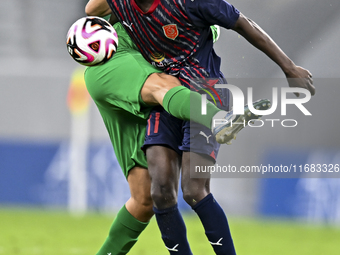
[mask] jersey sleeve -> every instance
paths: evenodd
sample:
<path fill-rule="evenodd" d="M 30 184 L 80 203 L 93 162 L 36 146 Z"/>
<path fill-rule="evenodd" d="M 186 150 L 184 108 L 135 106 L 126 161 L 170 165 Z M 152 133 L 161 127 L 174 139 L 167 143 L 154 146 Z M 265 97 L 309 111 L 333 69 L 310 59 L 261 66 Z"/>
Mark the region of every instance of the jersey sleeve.
<path fill-rule="evenodd" d="M 198 27 L 206 27 L 212 25 L 219 25 L 227 29 L 229 29 L 233 27 L 239 17 L 240 13 L 234 6 L 224 0 L 186 0 L 186 8 L 188 16 L 191 20 L 194 25 Z"/>

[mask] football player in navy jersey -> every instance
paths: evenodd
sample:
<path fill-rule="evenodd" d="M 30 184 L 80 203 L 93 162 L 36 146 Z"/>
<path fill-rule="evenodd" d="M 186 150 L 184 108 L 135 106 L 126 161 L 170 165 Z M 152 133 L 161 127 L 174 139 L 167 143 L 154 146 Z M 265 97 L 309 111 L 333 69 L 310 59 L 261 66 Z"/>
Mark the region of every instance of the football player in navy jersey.
<path fill-rule="evenodd" d="M 228 108 L 228 92 L 215 90 L 204 83 L 195 83 L 196 78 L 203 80 L 214 78 L 224 82 L 223 76 L 220 71 L 220 59 L 213 50 L 210 29 L 210 25 L 216 24 L 228 29 L 234 30 L 278 64 L 288 79 L 289 86 L 304 88 L 310 91 L 313 96 L 315 92 L 310 71 L 294 64 L 277 45 L 258 25 L 238 11 L 235 7 L 223 0 L 188 1 L 172 0 L 108 0 L 108 4 L 103 0 L 91 0 L 86 9 L 88 15 L 99 15 L 98 10 L 110 13 L 109 6 L 116 17 L 123 25 L 145 58 L 151 63 L 166 72 L 179 78 L 183 85 L 195 90 L 210 89 L 217 94 L 217 100 L 222 108 Z M 206 234 L 216 254 L 236 254 L 225 214 L 210 192 L 210 178 L 190 179 L 190 162 L 203 166 L 212 166 L 215 162 L 219 146 L 212 137 L 210 131 L 199 125 L 183 122 L 166 113 L 161 107 L 152 112 L 149 119 L 144 147 L 147 156 L 149 172 L 152 180 L 151 193 L 154 204 L 154 210 L 164 243 L 171 254 L 192 254 L 186 238 L 186 230 L 185 225 L 177 207 L 177 195 L 180 169 L 182 174 L 181 185 L 185 200 L 198 215 L 205 229 Z"/>

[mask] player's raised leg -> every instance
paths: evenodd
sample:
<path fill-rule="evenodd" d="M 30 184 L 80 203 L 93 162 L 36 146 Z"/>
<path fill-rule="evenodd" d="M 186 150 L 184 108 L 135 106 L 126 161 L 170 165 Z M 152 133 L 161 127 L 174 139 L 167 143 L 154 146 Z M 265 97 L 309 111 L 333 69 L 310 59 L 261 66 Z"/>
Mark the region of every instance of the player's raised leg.
<path fill-rule="evenodd" d="M 258 119 L 263 115 L 256 115 L 250 111 L 248 105 L 245 105 L 244 110 L 244 114 L 234 114 L 232 110 L 225 114 L 224 112 L 220 112 L 215 115 L 213 119 L 214 119 L 212 126 L 212 132 L 215 137 L 217 142 L 221 144 L 225 143 L 227 144 L 231 144 L 232 140 L 236 139 L 236 135 L 245 127 L 248 126 L 249 122 L 250 121 Z M 261 99 L 253 102 L 253 107 L 258 110 L 266 110 L 270 108 L 271 102 L 267 99 Z"/>
<path fill-rule="evenodd" d="M 145 82 L 141 91 L 142 100 L 149 105 L 155 105 L 160 104 L 167 112 L 176 117 L 183 120 L 190 120 L 206 126 L 212 130 L 217 142 L 230 144 L 232 139 L 235 139 L 237 134 L 245 127 L 247 126 L 249 121 L 260 118 L 262 116 L 253 114 L 249 109 L 248 104 L 244 108 L 244 114 L 235 115 L 232 110 L 228 112 L 220 109 L 213 104 L 207 104 L 207 110 L 205 115 L 201 114 L 202 95 L 196 92 L 192 91 L 181 85 L 179 80 L 173 76 L 162 73 L 155 73 L 150 75 Z M 270 106 L 270 101 L 266 99 L 263 99 L 253 102 L 253 107 L 258 110 L 267 110 Z M 217 122 L 212 121 L 215 119 L 221 120 Z"/>

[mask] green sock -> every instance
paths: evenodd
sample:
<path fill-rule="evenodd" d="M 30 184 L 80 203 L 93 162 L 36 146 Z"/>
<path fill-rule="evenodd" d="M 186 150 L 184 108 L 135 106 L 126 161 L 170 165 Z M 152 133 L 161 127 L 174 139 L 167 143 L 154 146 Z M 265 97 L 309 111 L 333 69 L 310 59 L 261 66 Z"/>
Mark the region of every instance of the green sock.
<path fill-rule="evenodd" d="M 207 114 L 202 116 L 201 111 L 201 100 L 202 102 L 201 94 L 191 91 L 187 88 L 183 86 L 178 86 L 169 90 L 165 95 L 163 101 L 163 107 L 167 112 L 176 117 L 180 119 L 187 120 L 191 120 L 198 123 L 203 125 L 209 128 L 211 128 L 212 119 L 217 112 L 222 111 L 214 105 L 210 103 L 207 104 Z"/>
<path fill-rule="evenodd" d="M 139 234 L 147 227 L 148 223 L 141 222 L 136 219 L 129 213 L 124 205 L 120 210 L 117 215 L 110 229 L 109 234 L 105 242 L 97 254 L 98 255 L 105 255 L 109 254 L 114 255 L 120 255 L 127 254 L 138 239 Z"/>

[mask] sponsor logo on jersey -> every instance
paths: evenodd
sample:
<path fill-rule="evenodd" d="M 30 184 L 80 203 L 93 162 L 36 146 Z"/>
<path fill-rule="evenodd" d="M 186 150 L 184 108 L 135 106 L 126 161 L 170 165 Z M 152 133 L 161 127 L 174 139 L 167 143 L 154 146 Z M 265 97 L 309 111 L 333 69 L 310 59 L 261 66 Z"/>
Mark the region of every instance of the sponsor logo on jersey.
<path fill-rule="evenodd" d="M 156 52 L 154 53 L 150 53 L 149 55 L 150 59 L 154 61 L 155 62 L 159 63 L 163 61 L 165 58 L 165 53 L 160 53 Z"/>
<path fill-rule="evenodd" d="M 162 27 L 164 32 L 165 36 L 170 39 L 175 40 L 175 39 L 179 34 L 179 32 L 176 24 L 169 24 L 167 25 L 166 25 Z"/>

